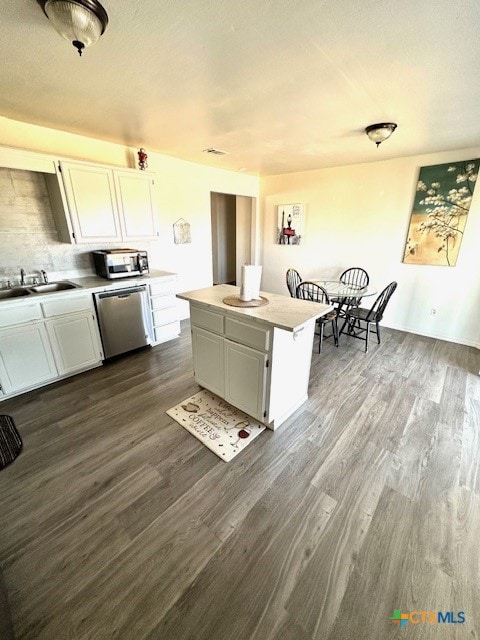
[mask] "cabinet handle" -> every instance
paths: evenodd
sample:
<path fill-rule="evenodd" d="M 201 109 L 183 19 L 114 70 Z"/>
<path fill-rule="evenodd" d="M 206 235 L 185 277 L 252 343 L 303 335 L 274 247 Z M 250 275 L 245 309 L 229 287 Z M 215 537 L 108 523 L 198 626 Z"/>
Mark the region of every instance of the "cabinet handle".
<path fill-rule="evenodd" d="M 304 331 L 304 327 L 302 327 L 297 330 L 293 332 L 293 340 L 296 340 L 301 332 Z"/>

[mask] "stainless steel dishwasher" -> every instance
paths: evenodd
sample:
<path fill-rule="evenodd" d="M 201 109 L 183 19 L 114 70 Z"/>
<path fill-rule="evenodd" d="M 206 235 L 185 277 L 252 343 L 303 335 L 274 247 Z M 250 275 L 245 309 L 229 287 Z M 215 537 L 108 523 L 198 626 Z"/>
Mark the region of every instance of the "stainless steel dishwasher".
<path fill-rule="evenodd" d="M 94 295 L 105 357 L 108 358 L 152 343 L 153 330 L 151 314 L 146 285 L 141 285 L 95 294 Z"/>

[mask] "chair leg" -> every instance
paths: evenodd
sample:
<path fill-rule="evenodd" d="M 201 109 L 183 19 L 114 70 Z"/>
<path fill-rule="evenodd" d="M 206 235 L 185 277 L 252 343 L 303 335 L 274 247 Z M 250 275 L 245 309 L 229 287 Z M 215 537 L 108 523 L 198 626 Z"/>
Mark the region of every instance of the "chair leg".
<path fill-rule="evenodd" d="M 320 327 L 319 346 L 319 351 L 317 352 L 321 353 L 323 340 L 324 330 L 324 324 L 325 323 L 321 322 Z"/>
<path fill-rule="evenodd" d="M 377 340 L 379 345 L 381 343 L 380 334 L 380 327 L 378 322 L 376 322 Z"/>
<path fill-rule="evenodd" d="M 338 347 L 339 345 L 338 326 L 337 318 L 335 317 L 332 321 L 332 331 L 333 333 L 335 346 Z"/>
<path fill-rule="evenodd" d="M 365 353 L 369 352 L 368 351 L 369 341 L 370 325 L 370 322 L 367 322 L 366 330 L 365 347 Z"/>

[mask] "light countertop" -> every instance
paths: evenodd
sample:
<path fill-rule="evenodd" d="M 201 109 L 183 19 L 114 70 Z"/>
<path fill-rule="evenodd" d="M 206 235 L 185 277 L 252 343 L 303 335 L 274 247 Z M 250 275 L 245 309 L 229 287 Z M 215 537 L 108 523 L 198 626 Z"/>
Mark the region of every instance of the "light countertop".
<path fill-rule="evenodd" d="M 79 277 L 68 278 L 68 281 L 78 285 L 83 289 L 90 290 L 113 289 L 134 286 L 138 284 L 142 284 L 159 279 L 168 279 L 176 277 L 177 273 L 168 272 L 159 270 L 151 269 L 149 273 L 138 276 L 127 277 L 123 278 L 109 279 L 94 275 Z"/>
<path fill-rule="evenodd" d="M 232 285 L 217 285 L 212 287 L 179 293 L 177 297 L 196 305 L 210 307 L 212 311 L 221 311 L 226 315 L 242 318 L 290 331 L 295 331 L 308 321 L 324 315 L 333 309 L 333 307 L 319 303 L 301 300 L 281 295 L 261 291 L 260 295 L 268 299 L 269 303 L 263 306 L 246 308 L 227 305 L 222 301 L 226 296 L 239 295 L 240 288 Z"/>
<path fill-rule="evenodd" d="M 78 288 L 65 290 L 37 293 L 18 297 L 10 298 L 0 299 L 0 307 L 4 308 L 8 306 L 16 305 L 20 306 L 44 301 L 56 296 L 69 296 L 76 295 L 87 292 L 91 294 L 104 291 L 126 288 L 142 284 L 152 283 L 163 279 L 168 280 L 176 278 L 177 274 L 175 273 L 158 270 L 150 270 L 150 273 L 132 277 L 113 279 L 107 279 L 93 274 L 85 276 L 64 278 L 60 281 L 67 281 L 79 286 Z M 27 288 L 35 285 L 26 285 Z"/>

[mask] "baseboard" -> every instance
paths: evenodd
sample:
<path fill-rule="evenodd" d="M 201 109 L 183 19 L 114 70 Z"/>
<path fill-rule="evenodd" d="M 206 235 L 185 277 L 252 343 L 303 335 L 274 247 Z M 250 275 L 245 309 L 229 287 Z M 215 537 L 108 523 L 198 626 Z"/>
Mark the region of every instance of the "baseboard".
<path fill-rule="evenodd" d="M 480 341 L 468 340 L 462 338 L 457 338 L 445 333 L 439 332 L 422 332 L 415 328 L 399 325 L 382 323 L 380 326 L 382 326 L 396 330 L 432 338 L 472 347 L 480 349 Z"/>

